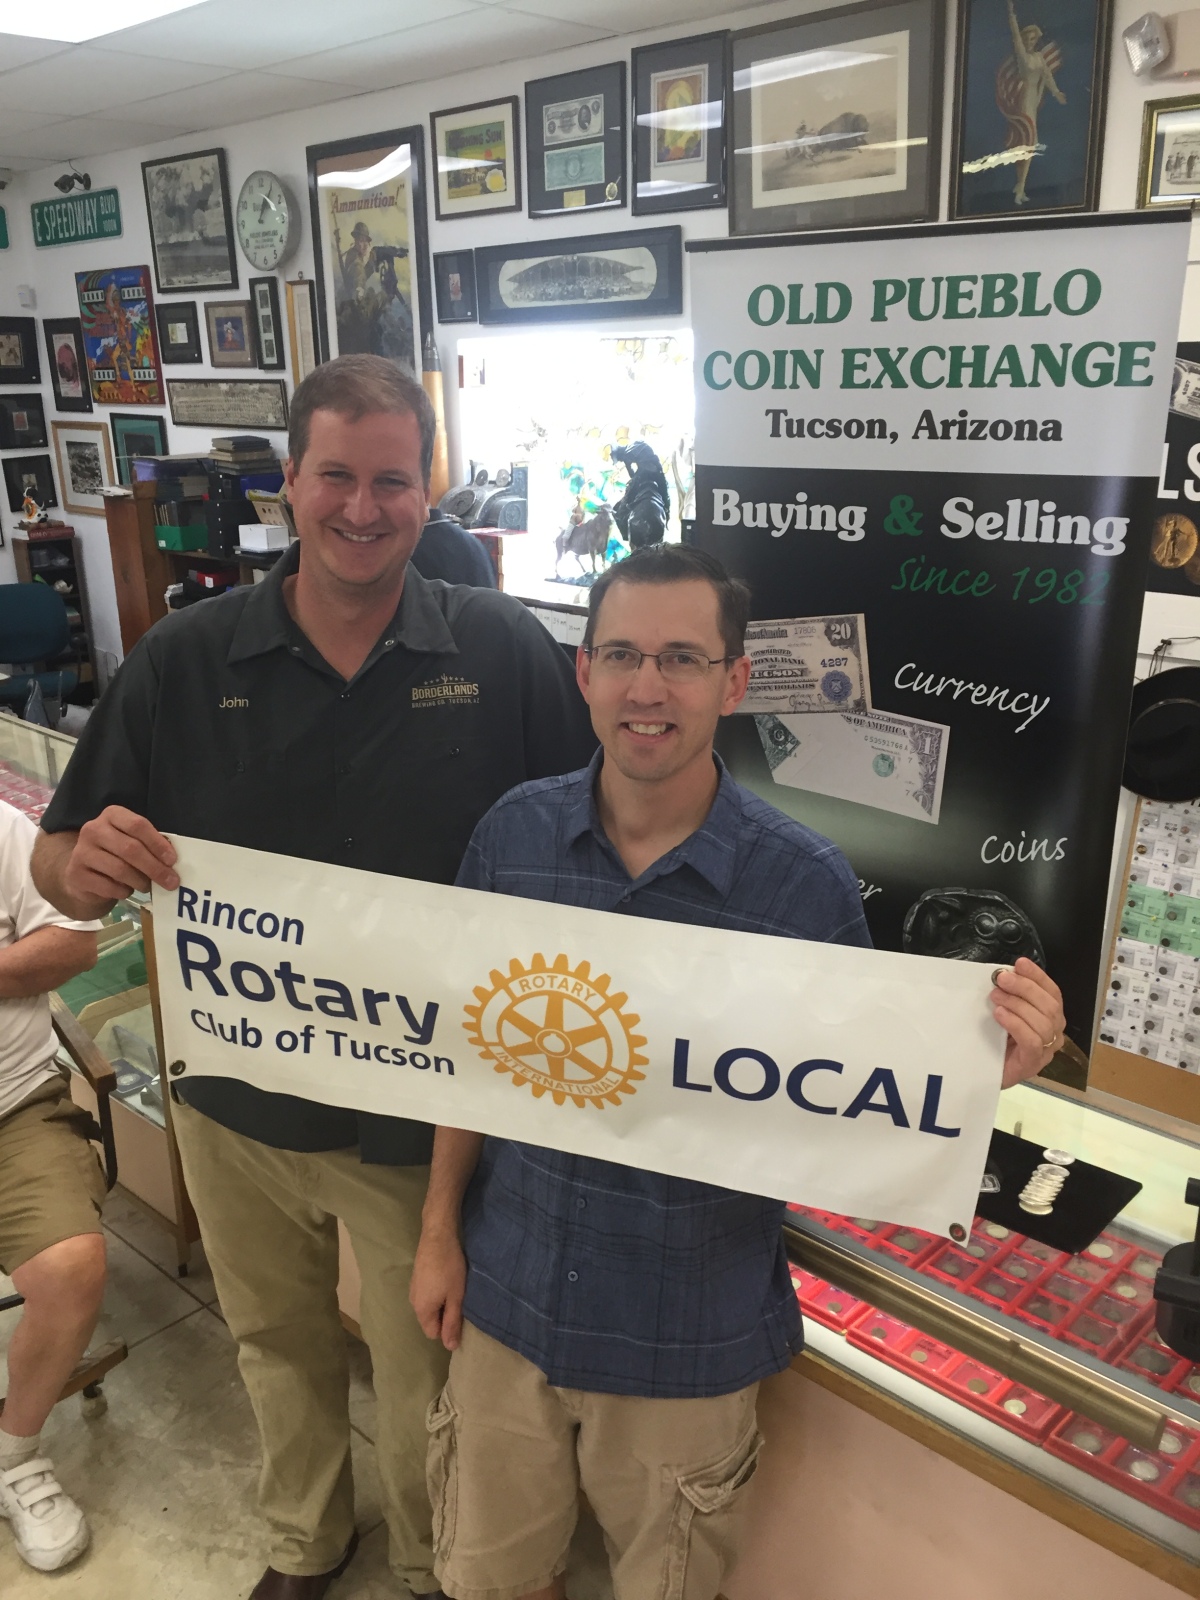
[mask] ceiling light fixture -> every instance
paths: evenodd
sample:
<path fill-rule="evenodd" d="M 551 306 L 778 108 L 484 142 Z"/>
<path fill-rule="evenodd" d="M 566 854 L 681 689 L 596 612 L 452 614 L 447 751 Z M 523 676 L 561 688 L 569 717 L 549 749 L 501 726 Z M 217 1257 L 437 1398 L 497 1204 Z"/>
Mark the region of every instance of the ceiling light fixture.
<path fill-rule="evenodd" d="M 0 32 L 28 37 L 74 43 L 93 39 L 193 7 L 203 0 L 123 0 L 119 7 L 111 9 L 96 5 L 93 0 L 38 0 L 36 7 L 29 7 L 25 0 L 0 0 Z"/>

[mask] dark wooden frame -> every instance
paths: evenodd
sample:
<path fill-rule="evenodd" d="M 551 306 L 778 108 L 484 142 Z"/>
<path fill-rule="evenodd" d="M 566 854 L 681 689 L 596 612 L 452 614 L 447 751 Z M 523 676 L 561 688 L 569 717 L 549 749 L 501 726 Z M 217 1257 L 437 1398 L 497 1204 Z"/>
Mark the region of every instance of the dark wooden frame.
<path fill-rule="evenodd" d="M 10 512 L 21 514 L 25 491 L 18 492 L 16 474 L 23 469 L 28 470 L 27 463 L 45 463 L 44 471 L 50 487 L 50 496 L 44 500 L 34 495 L 42 509 L 57 509 L 59 504 L 51 456 L 48 451 L 30 455 L 5 457 L 2 463 Z"/>
<path fill-rule="evenodd" d="M 871 6 L 851 5 L 758 26 L 732 35 L 730 56 L 729 171 L 729 232 L 738 236 L 905 223 L 937 218 L 940 176 L 945 0 L 876 0 Z M 904 190 L 753 208 L 750 169 L 751 90 L 737 87 L 737 77 L 750 41 L 774 34 L 780 36 L 779 56 L 855 41 L 899 26 L 891 13 L 919 8 L 928 14 L 925 22 L 914 17 L 909 37 L 928 40 L 928 52 L 923 61 L 923 80 L 909 99 L 910 133 L 924 138 L 923 167 Z M 914 108 L 921 113 L 914 130 L 911 119 Z M 915 147 L 910 147 L 909 160 L 916 163 Z M 910 53 L 910 90 L 914 80 Z"/>
<path fill-rule="evenodd" d="M 151 244 L 156 289 L 159 294 L 188 292 L 196 290 L 223 291 L 238 288 L 237 246 L 226 157 L 224 148 L 210 148 L 141 162 L 144 194 Z M 221 196 L 226 245 L 227 281 L 210 281 L 199 279 L 163 285 L 159 261 L 159 242 L 156 234 L 150 200 L 149 170 L 211 156 L 216 157 L 222 192 Z"/>
<path fill-rule="evenodd" d="M 730 31 L 722 30 L 633 49 L 631 56 L 631 116 L 633 167 L 630 201 L 633 215 L 652 215 L 725 206 L 726 198 L 727 137 L 729 121 Z M 719 98 L 721 109 L 720 129 L 708 130 L 710 145 L 706 156 L 707 182 L 703 187 L 673 196 L 641 195 L 641 184 L 650 182 L 654 127 L 641 123 L 641 117 L 654 114 L 650 98 L 650 79 L 654 73 L 671 69 L 672 60 L 678 63 L 675 71 L 696 63 L 698 56 L 718 81 L 715 96 L 710 82 L 710 102 Z"/>
<path fill-rule="evenodd" d="M 203 362 L 204 354 L 201 340 L 197 301 L 160 301 L 155 304 L 160 361 L 161 365 L 196 364 Z M 166 323 L 179 320 L 188 324 L 189 336 L 187 345 L 182 347 L 173 345 L 166 338 Z"/>
<path fill-rule="evenodd" d="M 258 369 L 257 323 L 253 301 L 248 299 L 212 300 L 204 302 L 205 323 L 209 355 L 209 363 L 215 371 Z M 227 353 L 219 351 L 215 335 L 215 324 L 223 310 L 233 310 L 242 318 L 246 332 L 246 343 L 243 352 L 236 352 L 236 359 L 229 359 Z"/>
<path fill-rule="evenodd" d="M 530 217 L 559 217 L 589 211 L 618 209 L 627 205 L 627 109 L 626 62 L 619 60 L 526 82 L 525 89 L 527 208 Z M 581 188 L 586 197 L 584 204 L 569 206 L 563 202 L 571 190 L 546 190 L 544 160 L 548 148 L 543 141 L 543 109 L 549 104 L 586 97 L 591 93 L 605 96 L 604 134 L 604 182 Z M 610 124 L 610 107 L 616 106 L 620 118 L 615 126 Z M 567 147 L 583 145 L 585 140 L 569 141 Z"/>
<path fill-rule="evenodd" d="M 439 222 L 522 211 L 522 180 L 521 108 L 519 96 L 513 95 L 497 97 L 430 113 L 430 179 L 436 218 Z M 512 123 L 512 143 L 508 161 L 512 198 L 511 202 L 506 204 L 443 210 L 439 174 L 440 149 L 438 123 L 442 119 L 476 111 L 482 114 L 499 107 L 510 107 Z"/>
<path fill-rule="evenodd" d="M 167 394 L 173 426 L 228 428 L 252 428 L 270 431 L 287 431 L 287 386 L 283 379 L 261 378 L 243 378 L 230 376 L 166 380 Z M 177 400 L 184 391 L 195 394 L 200 390 L 207 391 L 215 401 L 219 392 L 218 386 L 231 385 L 242 386 L 252 383 L 260 387 L 270 385 L 281 404 L 283 418 L 282 422 L 257 420 L 249 422 L 222 417 L 216 409 L 202 420 L 187 418 L 181 421 L 177 414 Z"/>
<path fill-rule="evenodd" d="M 78 317 L 43 319 L 43 335 L 45 342 L 50 380 L 54 398 L 54 408 L 65 413 L 92 413 L 93 406 L 87 362 L 83 340 L 81 319 Z M 81 398 L 65 397 L 60 390 L 56 356 L 53 339 L 67 334 L 73 341 L 82 394 Z"/>
<path fill-rule="evenodd" d="M 430 278 L 426 188 L 425 132 L 419 124 L 308 146 L 306 151 L 317 299 L 319 345 L 322 362 L 333 356 L 330 329 L 330 307 L 326 305 L 325 274 L 327 241 L 322 222 L 317 164 L 332 157 L 358 154 L 391 144 L 393 148 L 403 144 L 411 145 L 412 153 L 410 182 L 412 195 L 414 237 L 409 258 L 413 260 L 418 303 L 414 320 L 417 363 L 426 340 L 434 332 L 434 311 Z"/>
<path fill-rule="evenodd" d="M 0 392 L 0 449 L 33 451 L 47 447 L 48 438 L 43 397 L 39 391 L 27 393 Z M 19 409 L 26 409 L 34 413 L 40 425 L 23 429 L 19 434 L 13 423 L 13 413 Z"/>
<path fill-rule="evenodd" d="M 39 384 L 41 379 L 37 340 L 36 319 L 32 317 L 0 317 L 0 334 L 15 334 L 20 338 L 23 362 L 20 368 L 0 368 L 0 386 Z"/>
<path fill-rule="evenodd" d="M 157 430 L 159 447 L 153 454 L 164 455 L 168 453 L 168 445 L 165 416 L 158 414 L 123 413 L 115 411 L 110 413 L 109 420 L 112 437 L 114 462 L 117 482 L 122 485 L 130 485 L 133 480 L 131 461 L 127 450 L 123 448 L 124 423 L 134 425 L 141 431 Z"/>
<path fill-rule="evenodd" d="M 259 368 L 265 371 L 281 371 L 285 369 L 285 330 L 281 317 L 278 283 L 274 275 L 248 279 Z M 263 324 L 264 309 L 259 300 L 260 292 L 266 293 L 268 301 L 266 312 L 272 323 L 272 331 L 264 331 Z M 274 357 L 270 356 L 272 343 L 274 348 Z"/>
<path fill-rule="evenodd" d="M 435 253 L 432 258 L 433 277 L 439 323 L 451 325 L 477 322 L 478 318 L 478 304 L 474 252 L 469 250 Z M 449 276 L 457 271 L 464 280 L 462 288 L 467 289 L 466 280 L 469 276 L 469 294 L 463 295 L 463 310 L 456 311 L 450 296 Z"/>
<path fill-rule="evenodd" d="M 615 232 L 599 235 L 528 241 L 502 246 L 478 247 L 474 250 L 479 321 L 484 324 L 514 324 L 615 321 L 677 315 L 682 312 L 682 231 L 677 225 Z M 668 276 L 664 295 L 636 301 L 604 299 L 546 307 L 533 306 L 516 308 L 504 306 L 493 291 L 504 263 L 513 258 L 577 255 L 581 253 L 627 250 L 641 246 L 655 252 L 661 278 L 664 267 Z"/>
<path fill-rule="evenodd" d="M 1013 208 L 989 211 L 962 210 L 962 153 L 966 79 L 970 46 L 971 10 L 978 0 L 959 0 L 956 23 L 957 38 L 954 103 L 951 136 L 951 154 L 947 203 L 949 220 L 982 220 L 1012 216 L 1069 215 L 1096 211 L 1098 203 L 1106 110 L 1113 9 L 1108 0 L 1094 0 L 1096 12 L 1096 49 L 1092 71 L 1091 102 L 1082 201 L 1079 205 Z M 1045 21 L 1048 28 L 1053 26 L 1053 21 Z"/>

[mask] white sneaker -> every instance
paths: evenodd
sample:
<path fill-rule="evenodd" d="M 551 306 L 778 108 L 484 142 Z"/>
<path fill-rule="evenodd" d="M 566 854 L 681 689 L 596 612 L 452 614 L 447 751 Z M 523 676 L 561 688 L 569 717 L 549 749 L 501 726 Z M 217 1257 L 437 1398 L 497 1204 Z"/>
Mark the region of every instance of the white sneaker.
<path fill-rule="evenodd" d="M 80 1555 L 89 1544 L 89 1530 L 81 1509 L 62 1489 L 55 1477 L 52 1462 L 43 1455 L 0 1473 L 0 1513 L 12 1523 L 18 1552 L 28 1565 L 40 1571 L 49 1572 L 63 1567 Z"/>

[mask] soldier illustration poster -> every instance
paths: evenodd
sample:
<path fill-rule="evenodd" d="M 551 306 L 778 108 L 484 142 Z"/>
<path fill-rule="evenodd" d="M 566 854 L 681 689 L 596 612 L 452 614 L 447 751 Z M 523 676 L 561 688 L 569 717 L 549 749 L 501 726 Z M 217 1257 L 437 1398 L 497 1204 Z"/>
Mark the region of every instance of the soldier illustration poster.
<path fill-rule="evenodd" d="M 76 273 L 84 348 L 92 396 L 100 404 L 161 404 L 163 399 L 149 272 L 146 265 Z"/>
<path fill-rule="evenodd" d="M 351 153 L 329 155 L 315 162 L 323 258 L 321 262 L 329 354 L 373 353 L 399 362 L 415 372 L 419 367 L 417 303 L 414 291 L 414 259 L 418 250 L 414 227 L 412 145 L 389 143 Z"/>
<path fill-rule="evenodd" d="M 1109 7 L 1093 0 L 968 0 L 960 22 L 956 141 L 952 169 L 951 216 L 987 216 L 1044 211 L 1087 210 L 1094 206 L 1099 167 L 1098 137 L 1102 119 L 1102 87 L 1107 56 Z"/>

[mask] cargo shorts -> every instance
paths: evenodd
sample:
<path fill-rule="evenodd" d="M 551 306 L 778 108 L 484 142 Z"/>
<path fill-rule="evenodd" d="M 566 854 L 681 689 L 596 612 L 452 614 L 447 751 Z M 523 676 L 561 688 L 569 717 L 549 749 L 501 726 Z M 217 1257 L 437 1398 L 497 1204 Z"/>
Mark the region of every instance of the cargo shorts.
<path fill-rule="evenodd" d="M 0 1122 L 0 1271 L 9 1274 L 52 1245 L 78 1235 L 101 1232 L 100 1214 L 107 1187 L 98 1157 L 86 1134 L 90 1119 L 70 1098 L 69 1082 L 61 1076 L 41 1084 Z"/>
<path fill-rule="evenodd" d="M 735 1559 L 741 1511 L 762 1443 L 755 1419 L 756 1385 L 716 1398 L 658 1400 L 557 1388 L 529 1361 L 466 1322 L 445 1388 L 429 1410 L 428 1478 L 434 1516 L 435 1574 L 452 1600 L 512 1600 L 548 1585 L 565 1570 L 581 1487 L 603 1529 L 612 1569 L 614 1600 L 714 1600 Z"/>

